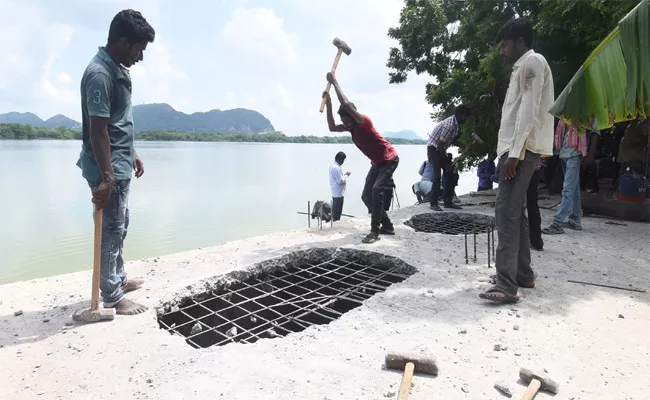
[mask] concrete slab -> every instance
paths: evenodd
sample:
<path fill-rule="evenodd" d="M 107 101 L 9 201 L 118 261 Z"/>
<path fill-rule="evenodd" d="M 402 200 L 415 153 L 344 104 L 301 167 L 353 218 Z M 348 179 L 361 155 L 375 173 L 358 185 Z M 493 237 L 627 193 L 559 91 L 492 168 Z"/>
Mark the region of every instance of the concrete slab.
<path fill-rule="evenodd" d="M 0 286 L 0 399 L 195 399 L 216 398 L 239 399 L 378 399 L 395 397 L 401 377 L 382 368 L 386 352 L 425 351 L 436 356 L 441 371 L 436 379 L 416 375 L 410 399 L 499 399 L 503 397 L 494 387 L 498 382 L 510 385 L 516 399 L 526 389 L 517 382 L 520 367 L 546 370 L 560 385 L 559 399 L 643 399 L 647 394 L 647 378 L 650 374 L 650 317 L 650 294 L 630 292 L 568 283 L 567 278 L 648 289 L 650 275 L 649 224 L 630 222 L 625 226 L 607 224 L 604 218 L 584 218 L 584 231 L 546 238 L 545 252 L 533 252 L 533 266 L 539 275 L 535 290 L 520 290 L 521 302 L 513 306 L 494 306 L 477 298 L 495 269 L 487 267 L 487 247 L 478 242 L 478 264 L 465 265 L 463 236 L 418 233 L 403 224 L 411 215 L 429 211 L 426 205 L 393 211 L 397 235 L 367 246 L 360 243 L 370 224 L 366 218 L 343 221 L 332 228 L 297 230 L 228 243 L 221 246 L 128 263 L 129 276 L 146 278 L 144 287 L 128 296 L 151 307 L 140 316 L 117 316 L 113 322 L 78 325 L 71 320 L 72 312 L 89 305 L 90 271 Z M 254 263 L 310 247 L 340 247 L 366 249 L 397 257 L 417 268 L 419 272 L 329 324 L 312 327 L 280 339 L 264 339 L 250 345 L 235 344 L 194 350 L 181 338 L 159 330 L 154 308 L 205 281 Z M 464 210 L 492 215 L 493 210 L 487 205 Z M 551 221 L 551 211 L 542 210 L 545 223 Z"/>

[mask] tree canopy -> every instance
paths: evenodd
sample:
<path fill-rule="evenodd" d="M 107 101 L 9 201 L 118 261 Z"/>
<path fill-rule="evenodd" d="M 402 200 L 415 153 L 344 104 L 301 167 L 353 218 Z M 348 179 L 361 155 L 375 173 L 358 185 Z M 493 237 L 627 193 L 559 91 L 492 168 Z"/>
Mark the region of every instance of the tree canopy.
<path fill-rule="evenodd" d="M 467 145 L 462 160 L 467 165 L 474 165 L 490 151 L 496 149 L 502 102 L 506 93 L 510 71 L 500 59 L 495 38 L 500 27 L 511 18 L 524 17 L 533 24 L 535 32 L 534 49 L 545 56 L 553 72 L 556 97 L 560 93 L 590 54 L 626 14 L 638 4 L 638 0 L 541 0 L 537 1 L 515 0 L 507 1 L 459 0 L 406 0 L 401 12 L 399 26 L 389 29 L 388 35 L 398 41 L 398 46 L 391 49 L 387 64 L 392 70 L 389 77 L 390 83 L 398 84 L 406 81 L 409 73 L 429 74 L 433 81 L 425 86 L 425 98 L 434 108 L 432 118 L 439 120 L 452 114 L 454 107 L 462 103 L 473 106 L 473 115 L 462 128 L 461 140 Z M 486 142 L 482 145 L 473 142 L 470 136 L 474 131 Z"/>

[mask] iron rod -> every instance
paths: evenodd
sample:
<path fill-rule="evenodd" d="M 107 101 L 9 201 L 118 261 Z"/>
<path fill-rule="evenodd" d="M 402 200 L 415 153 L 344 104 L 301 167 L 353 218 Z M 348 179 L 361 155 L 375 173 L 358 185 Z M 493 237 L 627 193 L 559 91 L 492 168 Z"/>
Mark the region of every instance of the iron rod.
<path fill-rule="evenodd" d="M 487 250 L 488 268 L 492 267 L 490 265 L 491 252 L 490 249 L 490 231 L 488 228 L 487 233 Z"/>
<path fill-rule="evenodd" d="M 467 237 L 467 233 L 465 230 L 464 234 L 465 248 L 465 254 L 466 264 L 468 264 L 468 254 Z"/>
<path fill-rule="evenodd" d="M 476 233 L 476 228 L 474 224 L 473 225 L 473 238 L 474 250 L 474 254 L 473 261 L 476 262 L 477 260 L 477 255 L 476 253 L 477 247 L 476 238 L 477 240 Z"/>
<path fill-rule="evenodd" d="M 365 269 L 374 270 L 386 275 L 389 273 L 386 271 L 373 268 L 373 264 L 366 266 L 353 262 L 347 262 L 342 266 L 337 267 L 344 268 L 354 273 L 348 275 L 338 274 L 343 276 L 342 278 L 335 280 L 329 284 L 321 286 L 319 289 L 325 288 L 337 283 L 343 283 L 342 280 L 350 277 L 356 274 L 361 274 Z M 316 275 L 315 278 L 310 278 L 300 282 L 292 283 L 288 286 L 269 292 L 255 288 L 256 289 L 265 293 L 252 299 L 248 299 L 237 304 L 239 306 L 253 300 L 257 300 L 268 296 L 278 292 L 285 291 L 289 288 L 297 286 L 308 281 L 312 281 L 316 278 L 327 277 L 328 274 L 337 273 L 336 270 L 327 270 L 326 274 Z M 313 265 L 308 263 L 309 267 L 290 273 L 286 271 L 280 271 L 290 276 L 313 269 L 318 268 L 325 264 L 336 265 L 332 263 L 337 259 L 333 259 Z M 208 310 L 202 303 L 216 299 L 220 299 L 229 302 L 224 296 L 236 294 L 245 288 L 235 291 L 220 295 L 215 296 L 211 298 L 203 300 L 200 302 L 192 301 Z M 209 315 L 198 318 L 194 318 L 183 311 L 190 307 L 185 307 L 179 310 L 185 315 L 193 321 L 189 321 L 176 327 L 176 329 L 205 318 Z M 266 284 L 272 286 L 273 280 L 280 279 L 275 277 L 267 282 L 260 281 L 255 277 L 254 279 L 258 281 L 255 285 L 251 285 L 245 282 L 241 282 L 253 289 L 255 286 Z M 346 267 L 350 265 L 355 265 L 361 267 L 361 270 L 355 270 Z M 223 312 L 235 307 L 230 306 L 218 311 Z M 316 292 L 318 289 L 312 290 L 305 294 Z M 408 276 L 402 275 L 401 277 L 405 278 Z M 276 295 L 271 297 L 277 298 Z M 287 282 L 283 278 L 282 281 Z"/>

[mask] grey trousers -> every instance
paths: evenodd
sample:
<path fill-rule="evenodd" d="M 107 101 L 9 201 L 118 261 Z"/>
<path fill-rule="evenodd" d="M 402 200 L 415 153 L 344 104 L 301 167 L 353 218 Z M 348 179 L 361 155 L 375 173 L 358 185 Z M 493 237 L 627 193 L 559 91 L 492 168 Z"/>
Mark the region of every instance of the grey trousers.
<path fill-rule="evenodd" d="M 496 251 L 497 286 L 516 296 L 518 289 L 518 282 L 529 282 L 534 280 L 530 253 L 528 220 L 526 214 L 526 195 L 529 184 L 541 155 L 526 151 L 524 159 L 519 161 L 516 171 L 516 176 L 509 180 L 504 178 L 504 165 L 507 160 L 508 154 L 503 155 L 501 159 L 501 168 L 499 174 L 499 183 L 495 209 L 496 228 L 498 233 L 498 243 Z"/>

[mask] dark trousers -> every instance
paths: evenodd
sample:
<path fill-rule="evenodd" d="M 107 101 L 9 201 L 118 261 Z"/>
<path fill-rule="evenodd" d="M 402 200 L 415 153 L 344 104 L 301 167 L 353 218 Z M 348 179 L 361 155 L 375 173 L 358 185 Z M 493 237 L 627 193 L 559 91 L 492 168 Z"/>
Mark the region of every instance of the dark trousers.
<path fill-rule="evenodd" d="M 516 295 L 518 290 L 518 282 L 529 282 L 534 280 L 534 275 L 531 264 L 529 229 L 528 220 L 526 214 L 526 197 L 531 178 L 541 155 L 526 151 L 524 159 L 519 161 L 516 170 L 516 175 L 511 179 L 504 179 L 504 168 L 508 155 L 507 153 L 502 156 L 495 210 L 496 227 L 498 234 L 498 242 L 496 253 L 497 286 L 511 294 Z"/>
<path fill-rule="evenodd" d="M 433 185 L 430 203 L 432 204 L 437 204 L 440 197 L 441 197 L 440 188 L 441 175 L 445 175 L 445 183 L 443 198 L 446 205 L 452 202 L 454 189 L 453 182 L 453 178 L 449 172 L 448 163 L 446 153 L 438 151 L 438 149 L 434 146 L 427 146 L 428 159 L 433 168 L 434 175 L 433 180 Z"/>
<path fill-rule="evenodd" d="M 344 197 L 333 197 L 332 200 L 332 215 L 333 221 L 339 221 L 341 217 L 342 211 L 343 209 Z"/>
<path fill-rule="evenodd" d="M 540 247 L 543 245 L 541 228 L 541 217 L 538 205 L 538 187 L 540 171 L 535 171 L 532 176 L 529 184 L 526 197 L 527 199 L 527 209 L 529 228 L 529 233 L 530 243 L 535 245 L 536 247 Z"/>
<path fill-rule="evenodd" d="M 400 159 L 397 157 L 392 161 L 372 166 L 367 175 L 365 184 L 362 195 L 362 200 L 367 207 L 371 210 L 371 232 L 378 233 L 380 229 L 380 225 L 386 228 L 394 228 L 384 209 L 384 193 L 386 188 L 392 181 L 393 174 L 397 167 Z"/>

